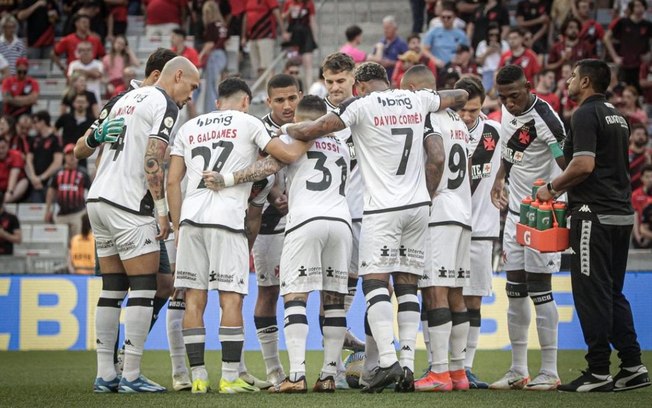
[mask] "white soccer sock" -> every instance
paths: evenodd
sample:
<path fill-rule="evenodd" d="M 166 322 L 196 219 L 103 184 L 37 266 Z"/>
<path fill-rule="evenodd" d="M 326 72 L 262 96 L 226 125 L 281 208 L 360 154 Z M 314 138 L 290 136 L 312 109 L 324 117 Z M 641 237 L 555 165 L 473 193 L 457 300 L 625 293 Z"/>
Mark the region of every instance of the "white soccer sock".
<path fill-rule="evenodd" d="M 324 323 L 323 328 L 324 350 L 324 359 L 321 374 L 322 379 L 329 375 L 336 376 L 338 368 L 337 363 L 341 361 L 342 347 L 344 341 L 344 337 L 346 333 L 346 314 L 343 303 L 336 305 L 324 305 Z"/>
<path fill-rule="evenodd" d="M 347 285 L 348 291 L 344 298 L 344 304 L 345 312 L 349 313 L 348 312 L 353 302 L 357 291 L 357 284 L 358 278 L 354 278 L 350 277 L 349 276 Z"/>
<path fill-rule="evenodd" d="M 379 354 L 377 346 L 375 341 L 371 333 L 371 330 L 368 323 L 368 317 L 365 311 L 364 325 L 365 333 L 365 349 L 364 368 L 363 366 L 365 372 L 369 372 L 379 365 Z"/>
<path fill-rule="evenodd" d="M 414 359 L 416 343 L 416 339 L 420 318 L 420 308 L 417 293 L 417 285 L 395 284 L 394 289 L 398 304 L 398 312 L 397 317 L 399 333 L 399 342 L 400 356 L 399 360 L 401 367 L 407 367 L 414 373 Z"/>
<path fill-rule="evenodd" d="M 183 329 L 183 339 L 187 353 L 192 373 L 193 380 L 196 379 L 207 380 L 207 372 L 204 377 L 204 373 L 206 372 L 204 359 L 205 357 L 205 327 L 197 327 L 195 328 L 189 328 Z"/>
<path fill-rule="evenodd" d="M 427 353 L 428 367 L 430 367 L 432 363 L 432 356 L 430 352 L 430 339 L 428 327 L 427 312 L 424 308 L 425 306 L 422 305 L 422 309 L 420 314 L 421 324 L 421 328 L 425 346 Z"/>
<path fill-rule="evenodd" d="M 430 370 L 436 373 L 440 373 L 449 371 L 448 363 L 449 345 L 452 327 L 451 313 L 449 308 L 438 308 L 427 311 L 428 317 L 428 329 L 430 340 L 431 366 Z"/>
<path fill-rule="evenodd" d="M 469 328 L 469 318 L 467 312 L 456 312 L 451 314 L 452 318 L 452 324 L 450 342 L 450 371 L 455 371 L 464 369 L 464 364 Z"/>
<path fill-rule="evenodd" d="M 538 292 L 529 294 L 535 305 L 537 331 L 541 348 L 541 371 L 558 376 L 557 367 L 558 333 L 558 325 L 559 317 L 556 303 L 551 292 Z"/>
<path fill-rule="evenodd" d="M 243 346 L 241 353 L 240 362 L 238 368 L 238 372 L 241 373 L 247 373 L 248 371 L 245 361 L 245 350 Z"/>
<path fill-rule="evenodd" d="M 241 359 L 244 340 L 244 331 L 242 326 L 236 327 L 232 327 L 220 326 L 219 331 L 219 336 L 222 348 L 222 378 L 231 383 L 237 379 L 239 374 L 238 369 Z"/>
<path fill-rule="evenodd" d="M 507 318 L 508 324 L 508 330 L 512 351 L 512 362 L 511 369 L 522 375 L 528 376 L 527 352 L 528 338 L 528 332 L 531 318 L 531 314 L 529 300 L 527 296 L 527 285 L 524 283 L 517 283 L 507 282 L 508 308 Z"/>
<path fill-rule="evenodd" d="M 277 369 L 282 368 L 280 360 L 278 348 L 279 338 L 276 316 L 268 317 L 262 317 L 254 316 L 254 320 L 257 332 L 256 333 L 261 347 L 261 351 L 266 367 L 266 372 L 268 375 Z"/>
<path fill-rule="evenodd" d="M 470 369 L 473 367 L 474 359 L 478 344 L 479 339 L 481 318 L 481 313 L 479 309 L 469 309 L 468 312 L 470 325 L 467 338 L 466 354 L 464 363 L 464 367 Z"/>
<path fill-rule="evenodd" d="M 116 377 L 116 372 L 113 359 L 114 355 L 114 348 L 119 330 L 119 321 L 121 309 L 121 305 L 127 292 L 126 288 L 128 284 L 125 275 L 113 274 L 107 274 L 103 276 L 103 289 L 100 294 L 97 305 L 95 321 L 96 341 L 97 367 L 97 377 L 100 377 L 107 381 Z"/>
<path fill-rule="evenodd" d="M 285 302 L 285 325 L 284 330 L 285 338 L 290 364 L 290 381 L 297 381 L 300 377 L 305 375 L 305 351 L 308 332 L 308 326 L 306 314 L 306 303 L 298 300 Z"/>
<path fill-rule="evenodd" d="M 367 311 L 368 322 L 379 352 L 379 367 L 384 368 L 389 367 L 398 361 L 394 345 L 393 322 L 393 310 L 388 291 L 386 282 L 375 280 L 367 280 L 363 282 L 363 290 L 365 293 L 365 299 L 368 306 Z"/>
<path fill-rule="evenodd" d="M 188 372 L 186 365 L 186 352 L 182 330 L 183 320 L 185 309 L 185 302 L 181 299 L 171 299 L 168 304 L 168 310 L 166 315 L 167 335 L 172 368 L 172 376 Z"/>
<path fill-rule="evenodd" d="M 145 341 L 150 328 L 153 310 L 153 299 L 156 292 L 156 274 L 149 275 L 129 276 L 130 289 L 129 296 L 125 313 L 125 351 L 123 377 L 128 381 L 135 381 L 140 375 L 140 364 L 144 348 Z"/>

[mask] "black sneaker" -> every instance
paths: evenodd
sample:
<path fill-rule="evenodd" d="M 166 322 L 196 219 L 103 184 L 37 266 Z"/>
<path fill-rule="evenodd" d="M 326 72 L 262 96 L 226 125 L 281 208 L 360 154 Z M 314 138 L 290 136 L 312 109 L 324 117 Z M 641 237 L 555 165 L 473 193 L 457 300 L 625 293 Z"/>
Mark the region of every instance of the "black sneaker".
<path fill-rule="evenodd" d="M 569 383 L 559 385 L 557 389 L 558 391 L 571 392 L 612 392 L 614 389 L 614 383 L 612 378 L 610 375 L 604 380 L 596 377 L 588 371 L 583 371 L 581 376 Z"/>
<path fill-rule="evenodd" d="M 414 381 L 414 375 L 412 371 L 407 367 L 403 367 L 403 374 L 401 379 L 399 379 L 395 386 L 395 392 L 401 392 L 405 393 L 410 392 L 415 392 Z"/>
<path fill-rule="evenodd" d="M 651 385 L 648 371 L 645 366 L 641 365 L 635 368 L 635 372 L 626 368 L 622 368 L 613 379 L 614 381 L 614 391 L 618 392 L 630 390 L 648 386 Z"/>
<path fill-rule="evenodd" d="M 403 370 L 398 362 L 395 362 L 392 366 L 384 368 L 377 368 L 368 381 L 368 384 L 360 391 L 363 393 L 379 393 L 383 391 L 385 387 L 398 381 L 403 377 Z"/>

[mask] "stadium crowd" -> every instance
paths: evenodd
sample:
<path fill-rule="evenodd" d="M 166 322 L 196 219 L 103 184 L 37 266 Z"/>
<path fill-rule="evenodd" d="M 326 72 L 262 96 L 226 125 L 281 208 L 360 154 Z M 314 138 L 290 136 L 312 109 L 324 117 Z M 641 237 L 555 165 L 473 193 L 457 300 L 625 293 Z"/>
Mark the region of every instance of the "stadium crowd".
<path fill-rule="evenodd" d="M 614 1 L 612 21 L 605 27 L 595 20 L 596 3 L 592 0 L 448 1 L 411 1 L 414 33 L 403 40 L 394 16 L 382 18 L 383 36 L 371 50 L 360 50 L 362 28 L 349 26 L 339 53 L 329 54 L 320 66 L 319 80 L 314 81 L 312 54 L 319 44 L 313 0 L 215 1 L 86 1 L 24 0 L 1 9 L 0 68 L 3 72 L 0 129 L 0 191 L 4 203 L 46 203 L 45 221 L 69 225 L 71 247 L 90 253 L 92 224 L 103 282 L 96 319 L 98 363 L 94 392 L 158 392 L 166 390 L 139 373 L 147 331 L 171 296 L 168 320 L 174 387 L 204 394 L 210 388 L 204 361 L 205 333 L 203 318 L 207 289 L 219 290 L 223 312 L 220 331 L 223 353 L 219 392 L 305 392 L 306 293 L 324 290 L 321 323 L 324 340 L 324 366 L 313 390 L 326 393 L 345 386 L 341 348 L 366 351 L 360 380 L 365 392 L 377 392 L 392 384 L 397 392 L 462 390 L 472 388 L 586 391 L 624 390 L 649 385 L 649 377 L 634 346 L 616 377 L 598 371 L 563 386 L 556 371 L 558 318 L 549 273 L 559 269 L 559 254 L 534 256 L 516 245 L 509 227 L 522 192 L 516 179 L 530 187 L 533 174 L 549 181 L 565 163 L 561 146 L 578 106 L 568 86 L 572 75 L 592 76 L 574 66 L 586 58 L 610 61 L 611 79 L 604 98 L 622 113 L 629 126 L 629 170 L 635 219 L 631 246 L 652 248 L 652 151 L 648 140 L 652 107 L 651 23 L 646 0 Z M 472 221 L 472 193 L 484 177 L 482 213 L 493 203 L 506 219 L 505 242 L 512 365 L 504 377 L 488 385 L 471 372 L 480 329 L 480 301 L 491 293 L 491 245 L 476 248 L 490 277 L 475 286 L 471 223 L 496 223 L 494 228 L 474 238 L 492 243 L 498 238 L 498 210 L 492 220 Z M 265 381 L 249 375 L 243 360 L 242 295 L 247 294 L 240 250 L 252 254 L 259 287 L 254 320 L 267 370 Z M 56 121 L 48 111 L 33 111 L 42 84 L 28 74 L 31 60 L 49 58 L 66 76 L 67 86 Z M 145 36 L 169 39 L 169 49 L 157 49 L 147 60 L 144 83 L 133 81 L 141 62 L 125 38 L 129 14 L 145 12 Z M 392 130 L 391 136 L 405 136 L 405 145 L 392 176 L 408 175 L 409 182 L 397 182 L 385 168 L 393 161 L 382 154 L 371 128 L 383 129 L 388 119 L 411 125 Z M 346 330 L 346 317 L 360 272 L 366 305 L 364 345 Z M 530 321 L 530 298 L 534 304 L 542 358 L 541 371 L 531 380 L 527 368 L 527 331 Z M 285 304 L 285 333 L 291 362 L 287 377 L 279 360 L 276 306 L 280 293 Z M 429 370 L 415 379 L 414 344 L 419 321 L 427 334 Z M 6 256 L 20 239 L 19 222 L 3 209 L 0 249 Z M 250 60 L 252 80 L 269 71 L 266 90 L 254 95 L 239 75 L 244 59 Z M 310 233 L 288 234 L 311 222 L 311 233 L 342 242 L 337 248 L 309 246 Z M 121 302 L 128 290 L 124 346 L 114 353 Z M 227 133 L 211 149 L 204 147 L 209 117 Z M 399 357 L 393 347 L 391 292 L 398 298 Z M 265 100 L 271 112 L 258 121 L 237 113 Z M 283 75 L 271 72 L 277 41 L 288 53 Z M 104 154 L 96 174 L 89 174 L 86 160 L 104 144 Z M 147 145 L 125 145 L 125 138 L 137 131 L 151 132 Z M 485 166 L 466 170 L 469 139 Z M 519 150 L 499 163 L 490 161 L 497 144 Z M 177 268 L 173 293 L 169 266 L 156 265 L 167 251 Z M 170 142 L 167 200 L 163 192 L 165 149 Z M 360 94 L 390 95 L 371 108 L 371 98 L 348 99 Z M 169 238 L 168 210 L 176 235 L 165 249 L 156 242 Z M 202 205 L 227 209 L 220 215 L 197 211 Z M 212 172 L 205 173 L 217 148 L 223 149 Z M 529 129 L 516 128 L 517 117 L 530 117 Z M 114 186 L 113 174 L 124 174 L 124 190 Z M 319 170 L 324 179 L 301 178 L 308 170 Z M 177 124 L 179 109 L 185 105 L 188 121 Z M 233 150 L 244 159 L 236 165 L 227 161 Z M 200 246 L 213 256 L 195 257 L 193 248 Z M 436 243 L 433 253 L 424 252 L 426 237 Z M 250 196 L 246 209 L 228 205 Z M 90 273 L 88 262 L 70 272 Z M 236 130 L 252 140 L 236 143 Z M 180 185 L 186 173 L 189 181 L 184 196 Z M 517 147 L 504 141 L 519 133 Z M 382 229 L 397 233 L 387 243 Z M 270 156 L 256 162 L 258 148 Z M 321 256 L 342 262 L 322 265 Z M 509 199 L 502 193 L 509 175 Z M 423 305 L 418 304 L 417 285 L 423 294 Z M 445 139 L 449 132 L 465 143 Z M 369 199 L 362 212 L 362 190 Z M 303 276 L 313 277 L 308 283 L 296 283 Z M 236 186 L 255 181 L 253 189 Z M 185 350 L 192 370 L 185 368 Z M 195 104 L 201 91 L 204 105 Z"/>

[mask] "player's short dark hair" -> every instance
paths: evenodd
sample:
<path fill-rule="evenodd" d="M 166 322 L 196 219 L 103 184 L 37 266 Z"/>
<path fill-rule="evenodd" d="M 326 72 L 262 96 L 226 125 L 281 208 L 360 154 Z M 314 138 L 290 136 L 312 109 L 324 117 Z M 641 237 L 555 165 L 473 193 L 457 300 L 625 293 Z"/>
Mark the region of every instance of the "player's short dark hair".
<path fill-rule="evenodd" d="M 165 48 L 157 48 L 148 58 L 145 68 L 145 76 L 147 77 L 151 75 L 154 70 L 162 71 L 166 63 L 178 55 L 169 49 Z"/>
<path fill-rule="evenodd" d="M 518 81 L 525 80 L 526 78 L 523 68 L 520 66 L 512 64 L 503 67 L 499 70 L 496 76 L 496 84 L 501 85 L 509 85 L 514 83 Z"/>
<path fill-rule="evenodd" d="M 173 33 L 180 36 L 185 39 L 187 36 L 187 34 L 185 30 L 181 28 L 176 28 L 172 30 L 172 34 Z"/>
<path fill-rule="evenodd" d="M 219 83 L 218 88 L 218 94 L 220 99 L 229 97 L 240 92 L 244 93 L 252 100 L 252 95 L 251 90 L 245 81 L 239 78 L 234 77 L 230 77 L 225 79 Z"/>
<path fill-rule="evenodd" d="M 457 9 L 454 1 L 450 0 L 443 0 L 441 6 L 442 10 L 451 11 L 457 15 Z"/>
<path fill-rule="evenodd" d="M 327 112 L 327 108 L 325 103 L 322 98 L 315 95 L 305 95 L 300 101 L 297 106 L 297 111 L 301 114 L 309 113 L 313 114 L 318 117 L 325 115 Z"/>
<path fill-rule="evenodd" d="M 51 121 L 51 117 L 48 111 L 46 110 L 42 110 L 37 112 L 32 115 L 32 119 L 35 120 L 43 121 L 46 125 L 46 126 L 50 126 Z"/>
<path fill-rule="evenodd" d="M 580 79 L 583 77 L 588 77 L 594 92 L 602 94 L 606 93 L 607 90 L 611 81 L 611 71 L 606 62 L 596 59 L 585 59 L 579 61 L 576 65 Z"/>
<path fill-rule="evenodd" d="M 351 72 L 355 71 L 355 63 L 351 56 L 347 54 L 340 52 L 335 52 L 328 55 L 324 60 L 321 67 L 325 71 L 327 70 L 333 73 L 338 73 L 346 71 Z"/>
<path fill-rule="evenodd" d="M 284 88 L 295 86 L 299 92 L 300 87 L 298 82 L 294 76 L 286 74 L 277 74 L 272 77 L 268 82 L 267 87 L 267 91 L 268 95 L 270 94 L 272 89 Z"/>
<path fill-rule="evenodd" d="M 480 98 L 480 102 L 483 103 L 485 99 L 485 90 L 480 79 L 474 77 L 468 76 L 470 77 L 465 77 L 459 80 L 455 83 L 454 89 L 460 89 L 465 90 L 468 94 L 468 100 L 478 97 Z"/>
<path fill-rule="evenodd" d="M 347 41 L 352 41 L 357 37 L 362 34 L 362 30 L 359 26 L 355 25 L 353 25 L 348 27 L 345 31 L 345 35 L 347 39 Z"/>
<path fill-rule="evenodd" d="M 521 28 L 516 26 L 514 26 L 510 28 L 508 34 L 516 33 L 520 35 L 521 37 L 525 37 L 525 33 L 524 29 Z"/>
<path fill-rule="evenodd" d="M 354 74 L 356 82 L 366 82 L 374 80 L 378 80 L 383 81 L 389 85 L 389 82 L 385 68 L 381 65 L 375 62 L 365 62 L 360 65 L 356 69 Z"/>

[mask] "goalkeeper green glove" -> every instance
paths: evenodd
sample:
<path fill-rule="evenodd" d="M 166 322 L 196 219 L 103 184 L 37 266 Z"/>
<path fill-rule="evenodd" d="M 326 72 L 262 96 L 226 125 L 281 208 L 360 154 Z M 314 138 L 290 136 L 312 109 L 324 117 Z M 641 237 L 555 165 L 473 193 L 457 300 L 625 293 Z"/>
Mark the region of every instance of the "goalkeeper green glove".
<path fill-rule="evenodd" d="M 87 145 L 92 148 L 96 148 L 103 143 L 112 143 L 116 141 L 123 131 L 125 119 L 123 118 L 117 118 L 109 121 L 105 121 L 96 128 L 87 139 Z"/>

